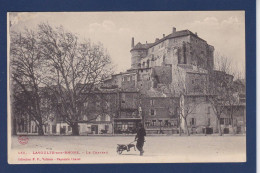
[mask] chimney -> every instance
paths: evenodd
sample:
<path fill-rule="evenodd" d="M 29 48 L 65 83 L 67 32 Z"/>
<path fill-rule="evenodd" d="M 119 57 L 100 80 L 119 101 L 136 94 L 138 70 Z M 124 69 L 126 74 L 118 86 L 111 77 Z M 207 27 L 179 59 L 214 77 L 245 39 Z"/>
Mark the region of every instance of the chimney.
<path fill-rule="evenodd" d="M 147 45 L 147 40 L 146 43 Z"/>
<path fill-rule="evenodd" d="M 159 41 L 159 38 L 156 38 L 155 42 Z"/>
<path fill-rule="evenodd" d="M 163 39 L 165 36 L 165 34 L 163 34 Z"/>
<path fill-rule="evenodd" d="M 134 48 L 134 37 L 132 37 L 131 48 Z"/>
<path fill-rule="evenodd" d="M 197 36 L 198 36 L 196 31 L 195 34 Z"/>
<path fill-rule="evenodd" d="M 175 33 L 176 32 L 176 28 L 174 26 L 172 29 L 172 33 Z"/>

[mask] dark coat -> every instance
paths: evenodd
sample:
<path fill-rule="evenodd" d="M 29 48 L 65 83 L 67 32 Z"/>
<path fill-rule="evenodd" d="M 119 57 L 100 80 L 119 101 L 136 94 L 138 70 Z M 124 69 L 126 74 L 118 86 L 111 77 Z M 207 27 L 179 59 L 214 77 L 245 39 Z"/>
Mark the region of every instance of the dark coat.
<path fill-rule="evenodd" d="M 146 132 L 144 128 L 140 128 L 139 130 L 138 128 L 137 134 L 135 138 L 137 141 L 144 142 L 145 141 L 144 136 L 146 136 Z"/>

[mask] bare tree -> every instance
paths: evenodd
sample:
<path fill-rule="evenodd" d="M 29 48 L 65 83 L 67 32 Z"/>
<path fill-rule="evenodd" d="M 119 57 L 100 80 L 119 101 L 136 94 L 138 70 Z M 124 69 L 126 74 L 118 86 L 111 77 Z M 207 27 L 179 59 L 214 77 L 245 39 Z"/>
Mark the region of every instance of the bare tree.
<path fill-rule="evenodd" d="M 44 121 L 41 106 L 40 90 L 39 87 L 44 77 L 41 65 L 42 61 L 42 58 L 40 54 L 38 42 L 36 33 L 30 30 L 26 30 L 22 33 L 18 33 L 12 32 L 10 36 L 11 36 L 10 48 L 11 66 L 11 73 L 12 89 L 15 87 L 17 90 L 12 93 L 15 100 L 17 106 L 17 102 L 18 103 L 23 106 L 24 110 L 36 124 L 38 128 L 38 135 L 44 135 L 43 128 Z M 22 95 L 24 97 L 19 97 Z"/>
<path fill-rule="evenodd" d="M 224 72 L 228 74 L 232 74 L 233 72 L 231 65 L 232 64 L 230 60 L 227 56 L 220 54 L 222 53 L 216 52 L 214 57 L 215 59 L 215 70 Z"/>
<path fill-rule="evenodd" d="M 220 57 L 216 57 L 216 69 L 218 70 L 213 71 L 210 76 L 210 82 L 212 83 L 211 88 L 211 92 L 207 94 L 212 94 L 208 96 L 209 100 L 217 119 L 219 135 L 220 135 L 221 137 L 222 133 L 220 122 L 221 116 L 225 111 L 228 105 L 229 106 L 233 101 L 233 90 L 232 92 L 233 76 L 229 74 L 232 72 L 230 64 L 231 64 L 231 62 L 227 57 L 223 56 L 218 56 Z"/>
<path fill-rule="evenodd" d="M 184 123 L 187 135 L 190 136 L 190 134 L 187 121 L 188 116 L 192 114 L 195 110 L 196 110 L 197 106 L 201 103 L 197 101 L 192 101 L 191 98 L 186 95 L 181 95 L 180 100 L 180 108 L 179 112 L 180 116 L 184 121 Z M 181 132 L 180 133 L 181 135 Z"/>
<path fill-rule="evenodd" d="M 229 116 L 231 120 L 231 124 L 233 131 L 234 136 L 236 133 L 236 126 L 235 124 L 236 120 L 235 115 L 234 117 L 235 112 L 239 112 L 240 107 L 241 105 L 240 100 L 240 96 L 244 94 L 245 94 L 245 87 L 243 83 L 242 72 L 238 71 L 233 71 L 233 75 L 236 80 L 237 81 L 231 82 L 233 83 L 228 86 L 227 94 L 228 100 L 227 106 L 227 110 L 226 112 Z"/>
<path fill-rule="evenodd" d="M 203 102 L 191 100 L 187 87 L 188 83 L 185 81 L 185 77 L 184 73 L 187 73 L 184 71 L 182 71 L 181 67 L 177 67 L 175 70 L 177 81 L 177 83 L 176 83 L 179 88 L 180 99 L 179 112 L 179 118 L 180 116 L 179 123 L 179 134 L 181 135 L 182 130 L 181 127 L 182 120 L 184 120 L 184 124 L 186 131 L 187 135 L 190 136 L 189 128 L 188 127 L 187 118 L 193 113 L 197 106 L 198 106 Z M 199 91 L 202 91 L 204 88 L 204 86 L 195 85 Z M 194 97 L 196 97 L 195 95 Z"/>
<path fill-rule="evenodd" d="M 80 42 L 76 35 L 63 29 L 63 27 L 53 28 L 48 23 L 43 23 L 38 26 L 38 33 L 40 41 L 40 51 L 45 60 L 45 64 L 47 64 L 50 73 L 45 75 L 49 76 L 48 80 L 44 81 L 46 85 L 54 84 L 58 86 L 58 90 L 56 95 L 60 105 L 60 114 L 63 118 L 72 128 L 72 135 L 79 135 L 78 123 L 82 115 L 81 106 L 88 98 L 91 92 L 93 94 L 93 89 L 109 75 L 111 71 L 111 64 L 110 57 L 101 44 L 94 44 L 87 40 Z"/>

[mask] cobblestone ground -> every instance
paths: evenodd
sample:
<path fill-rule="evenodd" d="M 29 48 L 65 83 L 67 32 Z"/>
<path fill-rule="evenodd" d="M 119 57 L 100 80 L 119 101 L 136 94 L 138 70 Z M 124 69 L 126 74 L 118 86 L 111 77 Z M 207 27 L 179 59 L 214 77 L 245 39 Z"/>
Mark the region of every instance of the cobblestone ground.
<path fill-rule="evenodd" d="M 27 144 L 20 144 L 17 136 L 13 136 L 11 139 L 11 146 L 9 152 L 9 163 L 80 163 L 134 163 L 138 162 L 145 163 L 149 163 L 163 162 L 167 163 L 194 162 L 241 162 L 246 161 L 246 136 L 147 136 L 144 146 L 144 156 L 139 156 L 139 152 L 134 150 L 133 147 L 130 152 L 124 151 L 120 156 L 116 152 L 117 144 L 126 144 L 131 142 L 134 140 L 134 136 L 41 136 L 28 136 L 28 141 L 24 142 Z"/>

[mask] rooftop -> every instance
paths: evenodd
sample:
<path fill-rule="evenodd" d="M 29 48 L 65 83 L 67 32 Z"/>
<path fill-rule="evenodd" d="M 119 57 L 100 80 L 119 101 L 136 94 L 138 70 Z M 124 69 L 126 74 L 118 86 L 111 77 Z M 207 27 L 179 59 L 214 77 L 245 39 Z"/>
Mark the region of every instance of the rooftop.
<path fill-rule="evenodd" d="M 157 40 L 153 43 L 148 43 L 142 44 L 139 42 L 129 51 L 136 50 L 145 50 L 150 48 L 168 39 L 179 37 L 190 35 L 192 35 L 196 37 L 201 40 L 206 42 L 206 41 L 199 37 L 197 36 L 199 35 L 195 34 L 192 32 L 188 30 L 180 30 L 182 31 L 177 31 L 170 34 L 162 38 Z"/>

